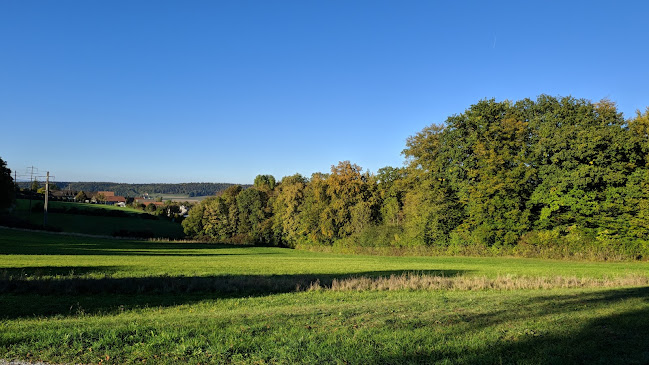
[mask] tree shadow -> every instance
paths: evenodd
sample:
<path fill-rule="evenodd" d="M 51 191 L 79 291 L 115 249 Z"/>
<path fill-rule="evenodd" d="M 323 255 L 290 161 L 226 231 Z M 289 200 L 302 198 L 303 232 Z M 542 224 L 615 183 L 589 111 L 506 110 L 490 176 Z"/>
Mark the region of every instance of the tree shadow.
<path fill-rule="evenodd" d="M 70 277 L 94 274 L 109 275 L 118 271 L 121 268 L 117 266 L 32 266 L 28 267 L 16 267 L 0 268 L 0 280 L 35 278 L 65 276 Z"/>
<path fill-rule="evenodd" d="M 94 255 L 117 256 L 213 256 L 236 255 L 266 255 L 277 254 L 280 252 L 269 252 L 265 250 L 261 252 L 248 251 L 244 252 L 233 252 L 234 249 L 252 248 L 249 246 L 238 246 L 214 243 L 155 242 L 140 240 L 87 237 L 75 235 L 12 230 L 5 241 L 0 247 L 0 255 L 9 255 L 13 254 L 26 255 L 73 255 L 77 256 Z M 204 251 L 202 252 L 190 252 L 192 251 Z M 217 252 L 223 250 L 227 252 Z"/>
<path fill-rule="evenodd" d="M 240 275 L 200 276 L 168 276 L 113 278 L 108 276 L 100 278 L 66 277 L 21 277 L 24 268 L 10 268 L 7 272 L 13 272 L 19 275 L 0 277 L 0 318 L 7 319 L 36 316 L 73 315 L 83 308 L 84 313 L 109 313 L 140 307 L 155 307 L 188 304 L 207 299 L 249 297 L 302 291 L 307 290 L 315 283 L 322 288 L 330 287 L 334 281 L 360 277 L 375 278 L 412 274 L 451 277 L 468 273 L 461 270 L 413 270 L 373 271 L 337 274 Z M 60 272 L 102 272 L 103 267 L 67 267 Z"/>
<path fill-rule="evenodd" d="M 498 341 L 480 349 L 471 351 L 464 348 L 442 352 L 428 351 L 409 351 L 396 356 L 378 356 L 370 362 L 395 364 L 402 363 L 430 363 L 438 361 L 467 364 L 530 364 L 535 363 L 560 364 L 649 364 L 649 304 L 644 309 L 628 311 L 605 316 L 586 322 L 578 328 L 570 328 L 562 334 L 545 334 L 530 330 L 510 338 L 504 333 Z M 514 312 L 506 309 L 478 316 L 467 316 L 460 320 L 472 323 L 469 331 L 478 331 L 482 328 L 519 320 L 540 320 L 545 316 L 553 314 L 579 315 L 581 311 L 595 311 L 619 301 L 639 299 L 649 303 L 649 287 L 606 290 L 581 294 L 546 296 L 533 298 L 525 304 L 521 310 Z"/>
<path fill-rule="evenodd" d="M 150 244 L 146 242 L 131 244 L 127 247 L 122 247 L 118 249 L 93 248 L 86 245 L 69 245 L 54 253 L 48 251 L 48 254 L 74 255 L 77 256 L 94 255 L 109 256 L 154 256 L 177 257 L 203 257 L 226 256 L 235 256 L 276 255 L 282 253 L 276 252 L 218 252 L 214 250 L 244 248 L 233 246 L 204 244 L 200 246 L 195 245 L 166 243 L 167 244 Z M 209 253 L 181 252 L 191 250 L 215 251 Z"/>

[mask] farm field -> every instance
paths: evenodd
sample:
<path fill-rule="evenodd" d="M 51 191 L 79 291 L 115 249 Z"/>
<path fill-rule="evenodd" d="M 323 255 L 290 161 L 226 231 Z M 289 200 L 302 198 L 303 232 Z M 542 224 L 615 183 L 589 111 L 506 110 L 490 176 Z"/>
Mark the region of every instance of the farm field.
<path fill-rule="evenodd" d="M 95 211 L 102 210 L 128 212 L 128 217 L 123 217 L 77 214 L 67 214 L 50 211 L 48 215 L 48 225 L 58 228 L 65 232 L 69 232 L 109 236 L 118 231 L 123 230 L 138 232 L 152 232 L 156 237 L 173 238 L 180 238 L 184 236 L 182 226 L 164 219 L 156 219 L 148 214 L 133 208 L 98 204 L 74 203 L 53 201 L 48 204 L 53 209 L 59 208 L 68 209 L 74 208 L 80 211 Z M 18 199 L 15 215 L 20 218 L 25 219 L 35 224 L 43 224 L 43 212 L 29 212 L 29 200 Z M 42 202 L 32 201 L 32 207 L 40 203 L 42 208 Z"/>
<path fill-rule="evenodd" d="M 0 358 L 69 363 L 446 363 L 450 364 L 501 363 L 649 363 L 649 265 L 645 262 L 586 262 L 507 258 L 435 257 L 387 257 L 326 254 L 277 248 L 114 240 L 0 229 Z"/>
<path fill-rule="evenodd" d="M 199 202 L 212 196 L 190 196 L 187 194 L 171 194 L 153 193 L 148 195 L 153 198 L 160 198 L 164 201 L 170 200 L 176 202 Z"/>

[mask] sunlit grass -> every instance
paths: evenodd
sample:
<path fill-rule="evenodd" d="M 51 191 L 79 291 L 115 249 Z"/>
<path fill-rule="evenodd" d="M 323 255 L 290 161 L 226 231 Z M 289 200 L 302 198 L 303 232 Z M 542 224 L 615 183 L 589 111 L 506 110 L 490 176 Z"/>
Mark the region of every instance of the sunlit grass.
<path fill-rule="evenodd" d="M 177 297 L 175 304 L 133 308 L 128 305 L 133 298 L 117 297 L 111 301 L 127 304 L 109 313 L 85 314 L 83 299 L 72 306 L 68 315 L 16 318 L 2 322 L 3 330 L 0 336 L 0 349 L 4 357 L 37 358 L 58 362 L 109 363 L 141 363 L 144 359 L 157 363 L 249 363 L 270 362 L 293 363 L 430 363 L 438 361 L 465 364 L 488 363 L 589 363 L 607 361 L 614 363 L 645 363 L 649 358 L 646 342 L 646 332 L 649 315 L 646 289 L 589 290 L 568 290 L 500 292 L 496 291 L 469 291 L 309 292 L 225 299 Z"/>
<path fill-rule="evenodd" d="M 588 262 L 506 258 L 352 256 L 272 248 L 102 239 L 0 229 L 0 358 L 42 360 L 56 363 L 169 364 L 228 363 L 442 363 L 454 364 L 531 363 L 649 363 L 649 299 L 647 262 Z"/>
<path fill-rule="evenodd" d="M 0 254 L 11 255 L 0 258 L 0 268 L 26 268 L 26 274 L 35 268 L 78 267 L 77 273 L 90 277 L 103 277 L 107 273 L 114 277 L 138 277 L 154 275 L 210 276 L 215 275 L 278 275 L 323 274 L 386 275 L 407 271 L 432 272 L 442 275 L 484 276 L 491 277 L 510 275 L 518 276 L 611 277 L 634 275 L 648 275 L 649 264 L 645 262 L 620 262 L 610 263 L 511 258 L 361 256 L 319 253 L 271 247 L 244 247 L 188 243 L 171 243 L 102 239 L 0 229 Z"/>

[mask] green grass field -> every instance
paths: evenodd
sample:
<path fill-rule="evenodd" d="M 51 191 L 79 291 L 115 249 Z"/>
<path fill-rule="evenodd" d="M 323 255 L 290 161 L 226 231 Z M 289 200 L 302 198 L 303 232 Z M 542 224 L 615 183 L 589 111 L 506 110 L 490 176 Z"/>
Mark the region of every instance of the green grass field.
<path fill-rule="evenodd" d="M 70 232 L 99 235 L 106 235 L 111 236 L 115 232 L 122 230 L 131 231 L 150 232 L 156 237 L 176 239 L 184 237 L 182 226 L 165 219 L 144 219 L 152 217 L 146 213 L 133 208 L 124 208 L 108 205 L 52 201 L 48 204 L 52 208 L 75 208 L 81 211 L 85 210 L 92 211 L 102 210 L 127 212 L 129 217 L 118 217 L 76 214 L 67 214 L 52 212 L 48 213 L 48 225 L 60 229 L 65 232 Z M 29 212 L 29 200 L 19 199 L 14 215 L 35 224 L 43 224 L 43 214 L 40 210 L 36 212 Z M 43 202 L 32 201 L 32 206 L 38 204 Z"/>
<path fill-rule="evenodd" d="M 430 257 L 392 257 L 341 255 L 273 248 L 102 239 L 0 229 L 0 358 L 65 363 L 355 363 L 430 363 L 451 364 L 536 363 L 649 364 L 649 264 L 645 262 L 589 262 L 504 258 Z M 408 277 L 438 279 L 454 285 L 444 288 L 412 289 L 407 286 Z M 344 285 L 362 280 L 379 283 L 391 277 L 385 286 L 368 291 Z M 565 281 L 546 281 L 545 289 L 516 289 L 508 283 L 534 284 L 539 280 L 559 277 Z M 476 282 L 488 284 L 472 288 Z"/>

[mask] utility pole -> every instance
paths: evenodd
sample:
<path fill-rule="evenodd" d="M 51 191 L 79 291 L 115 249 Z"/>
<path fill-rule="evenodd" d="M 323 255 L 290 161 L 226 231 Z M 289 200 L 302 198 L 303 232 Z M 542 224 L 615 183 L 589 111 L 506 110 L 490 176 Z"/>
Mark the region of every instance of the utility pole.
<path fill-rule="evenodd" d="M 44 215 L 43 226 L 47 226 L 48 212 L 48 207 L 49 187 L 49 181 L 50 175 L 49 171 L 47 171 L 46 176 L 45 194 L 44 207 Z"/>
<path fill-rule="evenodd" d="M 31 168 L 30 179 L 30 185 L 28 189 L 29 193 L 29 208 L 28 213 L 31 218 L 32 202 L 32 197 L 33 193 L 31 190 L 31 185 L 33 182 L 34 175 L 34 171 L 35 167 L 32 165 L 33 166 L 26 168 L 29 169 Z"/>

